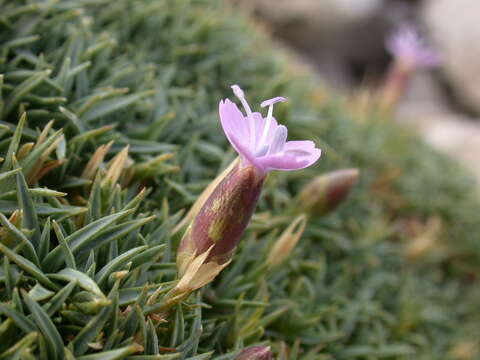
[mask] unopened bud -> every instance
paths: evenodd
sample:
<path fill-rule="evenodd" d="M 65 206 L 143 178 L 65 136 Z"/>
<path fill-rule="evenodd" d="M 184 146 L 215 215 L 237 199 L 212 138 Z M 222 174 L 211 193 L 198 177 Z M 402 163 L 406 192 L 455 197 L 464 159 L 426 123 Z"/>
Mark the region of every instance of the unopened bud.
<path fill-rule="evenodd" d="M 177 267 L 180 280 L 177 286 L 177 292 L 189 292 L 206 285 L 229 263 L 236 246 L 249 222 L 259 197 L 263 183 L 264 177 L 259 177 L 258 173 L 253 166 L 245 167 L 238 163 L 223 179 L 210 194 L 188 228 L 180 243 L 177 255 Z"/>
<path fill-rule="evenodd" d="M 356 183 L 358 179 L 359 173 L 358 169 L 343 169 L 324 174 L 316 177 L 310 183 L 305 186 L 298 196 L 298 200 L 301 210 L 312 215 L 322 216 L 332 211 L 340 205 L 347 196 L 352 188 Z"/>
<path fill-rule="evenodd" d="M 435 252 L 439 253 L 442 249 L 442 247 L 438 242 L 438 238 L 442 228 L 442 224 L 439 218 L 433 218 L 428 220 L 428 221 L 420 232 L 411 238 L 411 239 L 406 245 L 405 250 L 405 254 L 409 260 L 415 261 L 423 259 L 427 254 L 431 254 Z"/>
<path fill-rule="evenodd" d="M 268 346 L 253 346 L 245 349 L 241 351 L 239 355 L 234 359 L 236 360 L 271 360 L 273 359 L 270 347 Z"/>
<path fill-rule="evenodd" d="M 180 230 L 186 226 L 198 213 L 202 207 L 205 202 L 219 183 L 226 177 L 239 162 L 239 158 L 237 158 L 231 162 L 229 166 L 218 175 L 203 191 L 198 197 L 193 205 L 185 216 L 180 223 L 178 223 L 172 231 L 173 234 L 175 234 Z"/>
<path fill-rule="evenodd" d="M 304 232 L 307 221 L 307 217 L 304 213 L 293 220 L 291 224 L 287 228 L 280 236 L 274 245 L 267 259 L 267 263 L 270 268 L 274 267 L 284 262 L 286 258 L 290 255 L 295 246 L 298 242 Z"/>

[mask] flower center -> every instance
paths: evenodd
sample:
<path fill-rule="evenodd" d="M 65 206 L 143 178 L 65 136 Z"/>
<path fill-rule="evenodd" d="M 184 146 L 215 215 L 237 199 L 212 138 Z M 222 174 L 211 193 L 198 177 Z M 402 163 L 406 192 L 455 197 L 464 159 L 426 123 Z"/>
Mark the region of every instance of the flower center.
<path fill-rule="evenodd" d="M 256 157 L 264 156 L 270 154 L 275 154 L 282 151 L 286 142 L 288 132 L 286 127 L 282 125 L 278 125 L 275 129 L 272 138 L 268 139 L 269 134 L 273 117 L 273 107 L 275 103 L 287 101 L 282 97 L 276 97 L 262 102 L 260 107 L 268 107 L 267 116 L 265 119 L 265 124 L 259 139 L 257 143 L 256 126 L 255 121 L 250 107 L 245 97 L 243 90 L 237 85 L 232 85 L 232 89 L 235 95 L 240 101 L 247 115 L 250 137 L 250 147 L 253 151 Z"/>
<path fill-rule="evenodd" d="M 285 101 L 286 99 L 282 97 L 276 97 L 265 101 L 261 103 L 261 108 L 268 106 L 267 116 L 265 120 L 265 124 L 263 129 L 262 134 L 258 143 L 256 151 L 256 156 L 263 156 L 269 154 L 274 154 L 283 151 L 283 148 L 286 142 L 288 132 L 286 126 L 280 125 L 275 129 L 271 143 L 269 144 L 267 140 L 271 125 L 273 116 L 273 107 L 275 103 Z"/>

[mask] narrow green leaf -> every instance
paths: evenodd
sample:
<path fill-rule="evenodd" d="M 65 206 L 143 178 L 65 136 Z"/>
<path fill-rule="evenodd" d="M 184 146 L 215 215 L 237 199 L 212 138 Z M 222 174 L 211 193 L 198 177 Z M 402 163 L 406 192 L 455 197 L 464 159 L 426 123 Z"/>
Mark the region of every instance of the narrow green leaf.
<path fill-rule="evenodd" d="M 58 288 L 55 284 L 51 282 L 45 274 L 34 264 L 25 258 L 18 254 L 17 254 L 2 244 L 0 242 L 0 251 L 6 256 L 13 262 L 14 262 L 21 268 L 26 272 L 31 275 L 41 283 L 46 286 L 56 291 Z"/>
<path fill-rule="evenodd" d="M 158 338 L 155 327 L 151 319 L 149 318 L 148 317 L 147 324 L 146 338 L 145 343 L 146 341 L 145 348 L 145 352 L 149 354 L 159 354 L 159 349 Z"/>
<path fill-rule="evenodd" d="M 122 306 L 128 305 L 133 303 L 137 300 L 144 289 L 144 287 L 134 287 L 130 288 L 122 288 L 119 292 L 119 304 Z M 165 287 L 165 292 L 167 292 L 171 289 L 173 282 L 168 282 L 163 284 L 153 284 L 147 286 L 147 295 L 151 295 L 155 291 L 161 286 L 164 285 Z"/>
<path fill-rule="evenodd" d="M 6 293 L 8 298 L 11 298 L 12 294 L 12 287 L 13 282 L 11 269 L 10 266 L 10 262 L 7 257 L 3 257 L 4 280 L 4 284 Z"/>
<path fill-rule="evenodd" d="M 93 241 L 100 232 L 122 218 L 132 213 L 132 210 L 121 212 L 106 216 L 87 225 L 66 237 L 65 240 L 74 254 L 81 244 L 89 241 Z M 47 255 L 42 263 L 42 266 L 50 271 L 55 271 L 60 266 L 63 261 L 61 246 L 59 245 Z"/>
<path fill-rule="evenodd" d="M 72 281 L 69 283 L 63 288 L 59 291 L 57 293 L 48 303 L 44 305 L 44 308 L 47 312 L 50 317 L 51 317 L 55 314 L 57 310 L 59 310 L 66 300 L 70 295 L 72 291 L 78 283 L 76 281 Z"/>
<path fill-rule="evenodd" d="M 0 212 L 0 224 L 5 228 L 6 228 L 10 235 L 18 242 L 24 246 L 22 250 L 26 258 L 31 261 L 36 265 L 39 266 L 40 263 L 32 244 L 24 234 L 23 232 L 18 229 Z"/>
<path fill-rule="evenodd" d="M 152 260 L 156 257 L 161 255 L 166 246 L 165 244 L 161 244 L 153 247 L 136 256 L 132 259 L 132 268 L 136 268 L 136 267 L 144 264 Z"/>
<path fill-rule="evenodd" d="M 97 336 L 103 329 L 107 321 L 110 317 L 111 310 L 115 310 L 112 305 L 110 305 L 105 307 L 85 325 L 72 342 L 73 347 L 75 356 L 79 356 L 84 354 L 89 348 L 88 344 L 94 340 Z M 113 301 L 118 295 L 118 283 L 117 281 L 109 294 L 108 299 Z"/>
<path fill-rule="evenodd" d="M 72 206 L 68 205 L 64 205 L 60 208 L 53 207 L 47 204 L 41 203 L 35 203 L 35 211 L 37 215 L 48 216 L 76 216 L 85 212 L 87 209 L 83 207 Z M 19 209 L 18 203 L 15 201 L 4 200 L 0 200 L 0 212 L 7 214 L 11 214 Z"/>
<path fill-rule="evenodd" d="M 21 171 L 21 168 L 17 168 L 6 172 L 1 173 L 0 176 L 0 182 L 5 180 L 9 178 L 14 175 L 20 171 Z"/>
<path fill-rule="evenodd" d="M 40 230 L 36 210 L 31 196 L 28 190 L 27 184 L 22 172 L 16 173 L 17 187 L 17 194 L 19 205 L 23 213 L 22 220 L 22 228 L 30 229 L 34 231 L 31 237 L 31 241 L 34 247 L 34 248 L 38 248 L 40 237 Z"/>
<path fill-rule="evenodd" d="M 15 38 L 6 42 L 1 46 L 6 49 L 26 45 L 39 40 L 41 36 L 37 35 L 30 35 L 32 36 L 27 36 L 23 37 Z"/>
<path fill-rule="evenodd" d="M 26 333 L 30 333 L 36 331 L 37 329 L 34 323 L 24 315 L 10 307 L 4 304 L 0 304 L 0 313 L 12 319 L 15 324 L 23 331 Z"/>
<path fill-rule="evenodd" d="M 99 118 L 107 115 L 118 110 L 131 105 L 135 103 L 142 98 L 154 95 L 156 92 L 156 90 L 148 90 L 139 93 L 120 97 L 115 98 L 111 100 L 105 101 L 92 108 L 80 117 L 86 123 L 93 121 Z"/>
<path fill-rule="evenodd" d="M 3 118 L 7 117 L 12 110 L 18 105 L 23 96 L 47 79 L 51 73 L 51 70 L 45 70 L 43 71 L 38 71 L 33 75 L 24 81 L 19 85 L 15 87 L 15 89 L 9 96 L 5 101 L 5 108 L 3 114 Z"/>
<path fill-rule="evenodd" d="M 101 285 L 107 280 L 109 275 L 115 271 L 121 268 L 121 266 L 128 262 L 134 256 L 148 248 L 148 246 L 141 246 L 132 249 L 122 254 L 116 258 L 112 260 L 101 269 L 96 275 L 96 279 L 99 285 Z"/>
<path fill-rule="evenodd" d="M 42 232 L 39 243 L 38 254 L 40 261 L 44 259 L 44 258 L 47 254 L 50 248 L 50 237 L 51 223 L 51 219 L 49 216 L 46 221 L 43 227 Z"/>
<path fill-rule="evenodd" d="M 142 218 L 125 222 L 125 223 L 113 226 L 109 229 L 101 233 L 95 238 L 88 241 L 83 242 L 80 247 L 76 248 L 75 251 L 84 252 L 92 250 L 116 240 L 122 239 L 135 230 L 148 223 L 152 221 L 156 217 L 149 217 L 147 218 Z"/>
<path fill-rule="evenodd" d="M 65 239 L 74 252 L 81 247 L 81 245 L 91 239 L 96 235 L 97 235 L 117 221 L 122 219 L 127 216 L 133 213 L 133 210 L 126 210 L 128 211 L 123 211 L 110 215 L 104 217 L 89 224 L 85 226 L 81 229 L 70 235 Z"/>
<path fill-rule="evenodd" d="M 53 220 L 52 225 L 56 235 L 57 239 L 60 244 L 61 245 L 59 245 L 62 250 L 63 255 L 66 264 L 69 268 L 76 269 L 76 265 L 74 257 L 70 249 L 70 248 L 65 239 L 63 233 L 58 224 L 55 220 Z"/>
<path fill-rule="evenodd" d="M 28 352 L 28 348 L 35 342 L 38 336 L 38 332 L 29 333 L 16 343 L 8 349 L 1 354 L 0 355 L 0 359 L 22 359 L 20 355 L 24 352 Z"/>
<path fill-rule="evenodd" d="M 13 156 L 17 151 L 22 135 L 22 133 L 26 123 L 26 113 L 23 113 L 17 125 L 12 138 L 10 141 L 8 149 L 7 154 L 1 168 L 2 172 L 4 172 L 11 169 L 13 162 Z"/>
<path fill-rule="evenodd" d="M 147 329 L 146 318 L 143 314 L 142 308 L 141 308 L 139 304 L 135 304 L 134 307 L 134 311 L 137 318 L 137 323 L 139 324 L 140 328 L 138 332 L 136 333 L 140 335 L 144 342 L 144 346 L 146 349 Z"/>
<path fill-rule="evenodd" d="M 78 360 L 116 360 L 125 359 L 125 357 L 131 354 L 141 351 L 141 347 L 135 344 L 133 345 L 113 350 L 101 352 L 94 354 L 82 356 L 75 358 Z"/>
<path fill-rule="evenodd" d="M 81 133 L 85 132 L 85 128 L 83 124 L 78 118 L 75 113 L 72 112 L 62 106 L 59 106 L 59 111 L 69 120 L 76 132 L 77 133 Z"/>
<path fill-rule="evenodd" d="M 54 292 L 51 291 L 45 288 L 39 284 L 36 284 L 28 293 L 32 300 L 37 301 L 41 301 L 49 298 L 53 296 Z"/>
<path fill-rule="evenodd" d="M 70 139 L 69 143 L 73 145 L 83 144 L 85 142 L 103 134 L 112 130 L 116 126 L 112 125 L 108 125 L 99 128 L 83 132 L 71 139 Z"/>
<path fill-rule="evenodd" d="M 48 274 L 52 278 L 68 281 L 76 281 L 77 284 L 84 289 L 102 298 L 105 298 L 105 296 L 96 283 L 96 282 L 89 277 L 85 274 L 81 272 L 70 268 L 66 268 L 55 274 Z"/>
<path fill-rule="evenodd" d="M 31 194 L 40 196 L 44 196 L 49 197 L 49 196 L 54 197 L 63 197 L 69 194 L 66 193 L 57 191 L 45 188 L 30 188 L 29 190 Z"/>
<path fill-rule="evenodd" d="M 65 180 L 61 185 L 60 183 L 59 188 L 63 189 L 67 189 L 81 187 L 91 185 L 92 181 L 90 180 L 72 176 L 67 176 L 66 175 Z"/>
<path fill-rule="evenodd" d="M 37 325 L 43 335 L 50 353 L 53 359 L 63 359 L 63 341 L 56 327 L 48 315 L 39 304 L 32 299 L 24 290 L 22 293 L 24 300 L 32 315 L 34 321 Z"/>

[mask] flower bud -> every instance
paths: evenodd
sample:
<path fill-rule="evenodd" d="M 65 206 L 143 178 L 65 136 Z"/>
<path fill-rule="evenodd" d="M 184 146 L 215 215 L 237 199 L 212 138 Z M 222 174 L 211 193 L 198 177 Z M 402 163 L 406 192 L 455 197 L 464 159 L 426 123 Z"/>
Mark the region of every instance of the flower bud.
<path fill-rule="evenodd" d="M 299 205 L 302 210 L 312 215 L 322 216 L 334 210 L 337 206 L 341 204 L 357 181 L 359 174 L 358 169 L 343 169 L 324 174 L 316 177 L 310 183 L 305 186 L 298 196 Z"/>
<path fill-rule="evenodd" d="M 273 359 L 270 347 L 268 346 L 253 346 L 245 349 L 241 351 L 239 355 L 234 359 L 236 360 L 271 360 Z"/>
<path fill-rule="evenodd" d="M 187 225 L 198 213 L 202 207 L 205 202 L 219 183 L 231 172 L 233 168 L 237 166 L 239 161 L 238 157 L 230 163 L 228 167 L 224 170 L 208 185 L 198 197 L 195 202 L 190 209 L 181 222 L 178 223 L 172 231 L 172 234 L 175 234 Z"/>
<path fill-rule="evenodd" d="M 290 254 L 300 239 L 305 229 L 307 221 L 307 217 L 304 213 L 296 217 L 280 236 L 276 242 L 271 250 L 267 259 L 267 263 L 270 269 L 274 267 L 281 264 Z"/>
<path fill-rule="evenodd" d="M 264 177 L 259 175 L 253 166 L 244 167 L 239 162 L 223 179 L 210 194 L 186 231 L 179 246 L 177 256 L 177 267 L 180 280 L 177 286 L 177 292 L 189 292 L 201 287 L 211 281 L 229 263 L 236 246 L 249 222 L 259 197 L 263 183 Z"/>

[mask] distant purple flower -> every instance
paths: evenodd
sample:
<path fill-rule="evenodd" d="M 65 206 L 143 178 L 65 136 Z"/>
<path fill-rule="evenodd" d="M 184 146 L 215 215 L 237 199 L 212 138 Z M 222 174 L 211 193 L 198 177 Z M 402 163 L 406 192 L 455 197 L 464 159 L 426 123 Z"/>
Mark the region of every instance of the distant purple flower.
<path fill-rule="evenodd" d="M 295 170 L 305 168 L 313 164 L 319 159 L 321 152 L 312 141 L 287 141 L 287 127 L 279 125 L 273 115 L 273 107 L 275 103 L 287 101 L 282 97 L 277 97 L 262 102 L 261 107 L 269 107 L 265 118 L 258 112 L 253 112 L 246 100 L 243 90 L 237 85 L 233 85 L 232 88 L 235 95 L 241 102 L 246 113 L 246 117 L 238 108 L 237 105 L 228 99 L 222 100 L 219 105 L 219 110 L 222 127 L 229 141 L 242 159 L 243 163 L 253 165 L 262 176 L 271 170 Z"/>
<path fill-rule="evenodd" d="M 391 55 L 396 59 L 405 63 L 410 66 L 426 67 L 424 68 L 434 67 L 440 64 L 441 60 L 437 51 L 426 44 L 413 26 L 405 24 L 399 28 L 390 36 L 386 39 L 386 48 Z"/>

